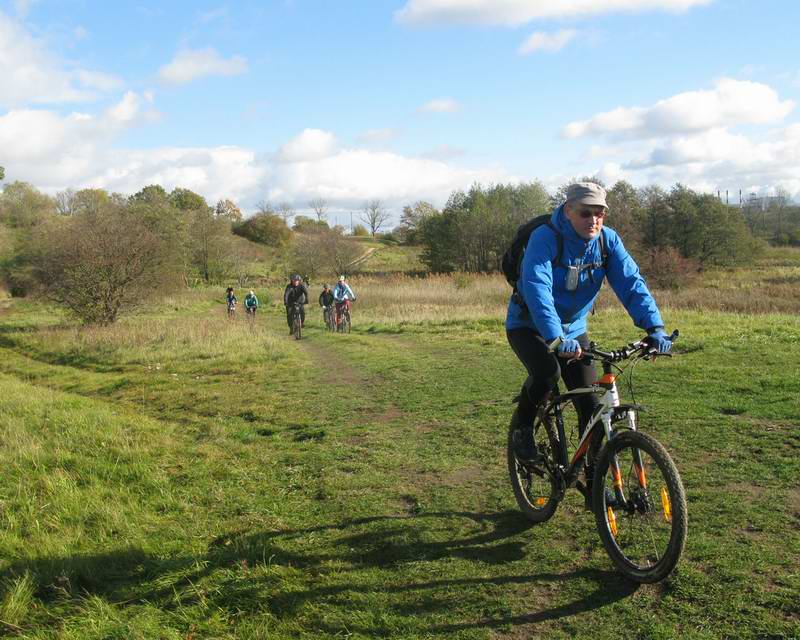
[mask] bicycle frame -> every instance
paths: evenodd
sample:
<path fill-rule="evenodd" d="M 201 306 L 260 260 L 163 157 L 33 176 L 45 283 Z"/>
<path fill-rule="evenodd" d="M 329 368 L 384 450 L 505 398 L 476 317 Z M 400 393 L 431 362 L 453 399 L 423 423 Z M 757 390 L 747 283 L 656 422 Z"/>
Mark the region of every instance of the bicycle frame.
<path fill-rule="evenodd" d="M 553 396 L 546 405 L 542 418 L 542 423 L 551 416 L 555 418 L 559 446 L 557 451 L 552 452 L 559 465 L 553 470 L 555 478 L 559 481 L 559 499 L 563 497 L 566 490 L 576 484 L 582 468 L 582 463 L 599 429 L 603 429 L 607 442 L 611 441 L 615 434 L 614 423 L 627 417 L 626 429 L 637 431 L 636 411 L 640 406 L 629 404 L 620 404 L 615 375 L 611 372 L 611 364 L 603 361 L 603 374 L 593 386 L 574 389 Z M 569 461 L 562 410 L 562 406 L 580 396 L 589 394 L 602 394 L 598 406 L 594 411 L 576 448 L 571 460 Z M 617 458 L 613 456 L 611 462 L 616 497 L 622 505 L 627 505 L 623 491 L 622 477 Z M 642 487 L 646 486 L 645 473 L 637 450 L 635 461 L 636 470 Z"/>

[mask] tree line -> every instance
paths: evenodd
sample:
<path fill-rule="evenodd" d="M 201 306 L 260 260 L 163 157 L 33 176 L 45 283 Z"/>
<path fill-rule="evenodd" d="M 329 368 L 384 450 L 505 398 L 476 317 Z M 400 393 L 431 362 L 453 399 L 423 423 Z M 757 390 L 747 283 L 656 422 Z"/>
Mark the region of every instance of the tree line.
<path fill-rule="evenodd" d="M 211 207 L 201 195 L 180 187 L 168 192 L 159 185 L 149 185 L 129 197 L 99 189 L 63 190 L 52 197 L 23 182 L 12 182 L 0 194 L 0 277 L 13 296 L 35 293 L 56 302 L 87 323 L 106 324 L 114 322 L 120 314 L 158 296 L 159 292 L 200 283 L 247 282 L 253 261 L 266 259 L 285 271 L 296 271 L 311 279 L 322 273 L 342 274 L 363 254 L 363 245 L 345 235 L 343 227 L 330 228 L 325 220 L 325 203 L 316 201 L 317 220 L 295 214 L 289 205 L 279 205 L 276 209 L 262 202 L 254 215 L 245 219 L 235 202 L 225 198 Z M 254 255 L 253 245 L 237 239 L 237 235 L 269 248 Z M 295 217 L 292 230 L 287 224 L 290 217 Z"/>
<path fill-rule="evenodd" d="M 737 264 L 751 259 L 764 245 L 751 233 L 741 208 L 726 205 L 713 195 L 698 193 L 678 183 L 668 191 L 654 185 L 638 189 L 623 180 L 607 189 L 609 212 L 606 224 L 620 233 L 627 248 L 637 259 L 644 270 L 665 284 L 679 284 L 681 275 L 713 265 Z M 520 225 L 534 216 L 549 212 L 565 200 L 566 184 L 551 195 L 539 181 L 515 185 L 474 185 L 467 191 L 454 190 L 443 209 L 438 210 L 428 203 L 419 202 L 404 208 L 398 232 L 405 242 L 422 245 L 421 258 L 430 270 L 437 272 L 489 272 L 499 270 L 502 256 Z M 601 183 L 597 178 L 580 178 Z"/>

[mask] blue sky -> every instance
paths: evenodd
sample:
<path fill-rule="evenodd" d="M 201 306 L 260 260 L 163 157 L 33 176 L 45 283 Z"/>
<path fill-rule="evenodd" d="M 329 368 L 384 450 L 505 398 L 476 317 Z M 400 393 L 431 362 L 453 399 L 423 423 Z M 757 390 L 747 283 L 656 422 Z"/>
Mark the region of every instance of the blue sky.
<path fill-rule="evenodd" d="M 576 175 L 597 174 L 609 182 L 625 178 L 637 185 L 685 183 L 698 189 L 771 192 L 780 187 L 800 197 L 800 52 L 795 31 L 800 21 L 800 3 L 787 1 L 691 0 L 399 0 L 215 2 L 115 2 L 52 0 L 0 0 L 0 159 L 9 180 L 24 179 L 49 192 L 92 185 L 130 194 L 148 183 L 189 187 L 213 201 L 228 196 L 250 210 L 260 201 L 287 202 L 302 210 L 311 198 L 325 197 L 333 212 L 354 210 L 376 197 L 394 210 L 421 198 L 441 206 L 453 189 L 484 183 L 540 179 L 551 189 Z"/>

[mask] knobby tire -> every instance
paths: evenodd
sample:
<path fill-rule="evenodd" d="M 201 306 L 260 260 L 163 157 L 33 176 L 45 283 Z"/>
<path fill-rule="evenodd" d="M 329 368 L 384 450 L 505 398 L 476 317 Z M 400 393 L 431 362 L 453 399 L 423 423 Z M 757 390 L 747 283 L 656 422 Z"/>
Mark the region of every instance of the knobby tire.
<path fill-rule="evenodd" d="M 688 517 L 685 493 L 677 468 L 665 448 L 649 435 L 634 431 L 624 431 L 616 436 L 600 450 L 593 481 L 593 501 L 596 524 L 605 549 L 618 570 L 631 580 L 640 583 L 656 583 L 667 577 L 675 567 L 684 549 L 688 530 Z M 641 505 L 641 509 L 628 510 L 606 504 L 606 487 L 613 487 L 611 464 L 614 454 L 618 459 L 626 499 Z M 644 461 L 646 492 L 642 488 L 633 461 L 637 455 Z M 617 529 L 616 535 L 611 531 L 615 525 Z"/>

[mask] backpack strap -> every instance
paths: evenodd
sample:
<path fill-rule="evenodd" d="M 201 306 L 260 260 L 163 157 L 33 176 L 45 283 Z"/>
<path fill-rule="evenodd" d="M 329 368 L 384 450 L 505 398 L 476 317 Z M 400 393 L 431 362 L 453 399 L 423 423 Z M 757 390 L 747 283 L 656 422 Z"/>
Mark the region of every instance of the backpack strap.
<path fill-rule="evenodd" d="M 605 240 L 605 234 L 604 229 L 601 228 L 600 232 L 600 236 L 599 240 L 601 253 L 601 264 L 603 269 L 607 271 L 608 263 L 608 257 L 609 259 L 608 251 Z"/>

